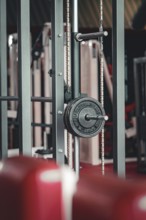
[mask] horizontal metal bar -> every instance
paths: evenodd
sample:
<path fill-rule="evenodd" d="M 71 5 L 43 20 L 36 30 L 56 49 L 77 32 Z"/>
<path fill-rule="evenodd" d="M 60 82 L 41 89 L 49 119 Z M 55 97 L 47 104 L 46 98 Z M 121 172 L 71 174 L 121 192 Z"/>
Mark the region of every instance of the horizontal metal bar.
<path fill-rule="evenodd" d="M 48 97 L 31 97 L 31 101 L 36 102 L 52 102 L 52 98 Z"/>
<path fill-rule="evenodd" d="M 75 39 L 78 41 L 82 41 L 85 40 L 83 41 L 88 40 L 97 39 L 99 37 L 107 36 L 108 34 L 108 32 L 106 31 L 104 31 L 102 32 L 88 33 L 84 34 L 78 33 L 75 35 Z"/>
<path fill-rule="evenodd" d="M 14 96 L 0 96 L 0 101 L 18 101 L 20 99 L 18 97 Z"/>
<path fill-rule="evenodd" d="M 50 127 L 51 129 L 52 125 L 52 124 L 38 123 L 31 123 L 31 126 L 36 127 Z"/>
<path fill-rule="evenodd" d="M 52 102 L 52 98 L 48 97 L 31 97 L 31 101 L 34 102 Z M 19 101 L 19 98 L 16 96 L 0 96 L 0 101 Z"/>
<path fill-rule="evenodd" d="M 138 57 L 140 58 L 135 58 L 133 59 L 134 63 L 138 64 L 141 63 L 146 63 L 146 57 Z"/>
<path fill-rule="evenodd" d="M 52 124 L 39 123 L 35 123 L 33 122 L 32 121 L 31 126 L 36 127 L 48 127 L 52 128 Z M 19 126 L 19 122 L 15 120 L 11 120 L 13 121 L 8 121 L 8 124 L 9 126 L 14 125 L 15 126 Z"/>

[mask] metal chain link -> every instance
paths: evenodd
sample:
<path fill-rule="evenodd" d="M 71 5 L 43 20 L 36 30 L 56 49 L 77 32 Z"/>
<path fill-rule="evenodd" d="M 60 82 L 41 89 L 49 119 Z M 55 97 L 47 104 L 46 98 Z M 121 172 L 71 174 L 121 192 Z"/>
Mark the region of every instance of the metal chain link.
<path fill-rule="evenodd" d="M 70 22 L 70 0 L 66 0 L 66 78 L 67 76 L 66 81 L 67 79 L 66 84 L 67 82 L 68 87 L 71 86 L 71 37 Z"/>
<path fill-rule="evenodd" d="M 70 0 L 66 0 L 66 80 L 68 90 L 71 85 L 71 38 L 70 21 Z M 72 136 L 68 131 L 67 134 L 67 153 L 68 161 L 68 165 L 72 168 L 73 164 L 72 166 Z"/>
<path fill-rule="evenodd" d="M 103 108 L 104 108 L 104 65 L 103 48 L 103 37 L 100 37 L 100 101 Z M 101 155 L 102 175 L 106 174 L 105 173 L 105 168 L 104 153 L 105 153 L 104 150 L 105 146 L 104 148 L 105 143 L 104 138 L 104 127 L 101 132 Z M 100 22 L 99 31 L 102 32 L 103 30 L 103 0 L 100 0 Z"/>

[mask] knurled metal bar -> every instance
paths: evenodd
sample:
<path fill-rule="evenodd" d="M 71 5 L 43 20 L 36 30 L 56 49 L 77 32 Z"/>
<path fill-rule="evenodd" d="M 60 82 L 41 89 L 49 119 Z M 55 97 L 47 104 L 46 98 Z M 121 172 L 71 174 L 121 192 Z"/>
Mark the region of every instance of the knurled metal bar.
<path fill-rule="evenodd" d="M 19 110 L 19 149 L 21 154 L 26 155 L 32 155 L 32 151 L 31 136 L 32 138 L 31 129 L 31 104 L 30 100 L 31 94 L 31 87 L 30 60 L 30 4 L 29 0 L 19 0 L 17 1 L 18 7 L 18 78 Z"/>
<path fill-rule="evenodd" d="M 0 0 L 0 96 L 7 96 L 7 30 L 7 24 L 6 19 L 7 21 L 6 10 L 6 0 Z M 0 158 L 6 158 L 8 155 L 8 138 L 7 111 L 7 103 L 5 102 L 1 103 L 0 104 L 0 150 L 1 150 L 0 154 Z"/>
<path fill-rule="evenodd" d="M 53 100 L 52 105 L 53 119 L 52 138 L 54 153 L 53 151 L 53 156 L 58 164 L 64 164 L 64 124 L 63 120 L 64 104 L 64 58 L 62 54 L 64 50 L 64 43 L 63 12 L 63 0 L 52 0 L 52 8 L 51 12 L 52 18 L 52 88 L 53 86 L 52 96 Z"/>
<path fill-rule="evenodd" d="M 114 170 L 117 174 L 119 176 L 125 177 L 125 93 L 125 83 L 124 60 L 124 0 L 113 0 L 112 3 L 112 16 L 113 14 L 112 20 L 113 24 L 112 29 L 113 33 L 112 42 L 113 58 L 112 56 L 113 64 L 113 116 L 113 152 L 114 166 Z"/>

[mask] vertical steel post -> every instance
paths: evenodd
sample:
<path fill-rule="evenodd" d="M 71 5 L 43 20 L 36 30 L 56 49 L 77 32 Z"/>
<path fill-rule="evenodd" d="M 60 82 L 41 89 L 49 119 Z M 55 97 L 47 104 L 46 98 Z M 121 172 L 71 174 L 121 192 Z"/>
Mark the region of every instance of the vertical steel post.
<path fill-rule="evenodd" d="M 30 155 L 32 154 L 31 133 L 31 101 L 30 103 L 31 97 L 31 85 L 30 64 L 30 5 L 29 0 L 18 0 L 18 59 L 19 63 L 18 70 L 19 77 L 18 75 L 19 99 L 19 109 L 18 107 L 19 113 L 19 145 L 20 153 L 24 154 L 25 155 Z"/>
<path fill-rule="evenodd" d="M 54 156 L 58 164 L 64 164 L 64 124 L 63 120 L 64 104 L 64 58 L 63 54 L 64 48 L 64 39 L 63 18 L 63 0 L 52 0 L 52 11 L 51 9 L 52 15 L 52 84 L 53 88 L 52 95 L 53 101 L 52 105 L 53 123 L 53 130 L 52 134 L 53 136 L 53 140 Z"/>
<path fill-rule="evenodd" d="M 72 20 L 72 63 L 71 61 L 72 67 L 72 87 L 73 99 L 78 97 L 80 94 L 80 73 L 79 56 L 79 41 L 78 43 L 75 39 L 75 36 L 78 32 L 78 0 L 72 0 L 72 13 L 73 11 Z"/>
<path fill-rule="evenodd" d="M 112 46 L 113 52 L 113 105 L 113 149 L 114 169 L 116 173 L 117 171 L 118 176 L 120 176 L 124 177 L 125 175 L 125 93 L 124 95 L 125 88 L 125 84 L 124 75 L 125 77 L 124 68 L 124 0 L 113 0 L 112 2 L 113 16 L 113 28 L 112 26 L 113 32 Z"/>
<path fill-rule="evenodd" d="M 0 96 L 7 96 L 7 35 L 6 8 L 6 0 L 0 0 Z M 0 158 L 6 158 L 8 155 L 8 135 L 7 116 L 7 103 L 6 101 L 2 101 L 0 104 L 0 147 L 1 149 Z"/>
<path fill-rule="evenodd" d="M 72 59 L 71 63 L 72 75 L 72 89 L 73 99 L 79 97 L 80 93 L 80 73 L 79 56 L 79 41 L 78 43 L 75 39 L 75 36 L 78 32 L 78 0 L 73 0 L 72 3 L 72 9 L 73 13 L 72 20 Z M 74 138 L 74 164 L 75 170 L 78 176 L 79 176 L 79 167 L 80 151 L 80 147 L 79 138 L 75 137 Z"/>

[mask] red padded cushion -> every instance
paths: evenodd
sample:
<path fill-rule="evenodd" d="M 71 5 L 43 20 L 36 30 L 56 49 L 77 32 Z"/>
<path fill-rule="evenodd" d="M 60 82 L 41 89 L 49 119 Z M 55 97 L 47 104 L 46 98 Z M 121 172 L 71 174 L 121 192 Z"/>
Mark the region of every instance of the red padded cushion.
<path fill-rule="evenodd" d="M 42 160 L 33 158 L 25 157 L 16 157 L 5 160 L 1 165 L 0 178 L 0 218 L 3 220 L 61 220 L 62 210 L 62 203 L 61 182 L 55 180 L 54 182 L 52 178 L 49 179 L 50 171 L 58 171 L 58 166 L 53 161 L 48 163 L 47 161 Z"/>
<path fill-rule="evenodd" d="M 97 220 L 146 220 L 146 183 L 136 183 L 125 181 L 117 178 L 111 177 L 93 176 L 81 178 L 78 184 L 77 191 L 74 196 L 73 203 L 73 220 L 90 220 L 88 219 Z"/>

